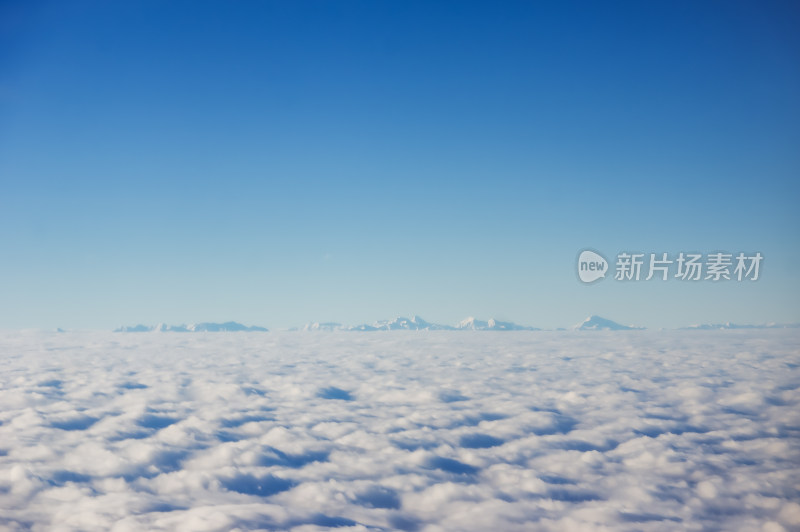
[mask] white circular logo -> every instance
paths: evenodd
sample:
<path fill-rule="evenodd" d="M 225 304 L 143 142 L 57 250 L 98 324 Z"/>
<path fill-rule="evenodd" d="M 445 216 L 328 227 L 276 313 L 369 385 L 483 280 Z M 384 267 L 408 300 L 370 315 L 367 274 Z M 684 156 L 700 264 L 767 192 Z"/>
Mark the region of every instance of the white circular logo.
<path fill-rule="evenodd" d="M 582 251 L 579 255 L 577 264 L 578 270 L 578 276 L 581 281 L 585 283 L 591 283 L 603 278 L 605 278 L 608 268 L 608 263 L 604 257 L 596 252 L 588 249 Z"/>

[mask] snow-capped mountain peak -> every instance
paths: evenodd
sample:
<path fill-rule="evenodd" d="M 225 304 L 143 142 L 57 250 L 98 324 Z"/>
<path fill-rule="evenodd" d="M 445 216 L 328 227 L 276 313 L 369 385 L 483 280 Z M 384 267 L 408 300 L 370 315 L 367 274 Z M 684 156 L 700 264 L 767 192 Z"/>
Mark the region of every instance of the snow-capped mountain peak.
<path fill-rule="evenodd" d="M 469 317 L 459 322 L 455 329 L 466 330 L 483 330 L 500 331 L 523 330 L 539 330 L 532 327 L 519 325 L 512 322 L 499 321 L 494 318 L 491 318 L 487 321 L 479 320 L 473 317 Z"/>
<path fill-rule="evenodd" d="M 304 331 L 332 331 L 339 330 L 343 328 L 342 324 L 334 322 L 312 322 L 305 325 L 302 329 Z"/>
<path fill-rule="evenodd" d="M 124 326 L 114 330 L 117 332 L 268 332 L 267 328 L 256 326 L 246 326 L 234 321 L 224 322 L 225 323 L 201 322 L 188 325 L 168 325 L 165 323 L 160 323 L 155 326 L 135 325 L 137 326 Z"/>
<path fill-rule="evenodd" d="M 418 316 L 414 315 L 411 319 L 400 316 L 390 320 L 385 320 L 379 321 L 371 325 L 362 325 L 348 328 L 351 330 L 439 330 L 451 329 L 451 327 L 441 325 L 429 322 Z"/>
<path fill-rule="evenodd" d="M 488 322 L 476 319 L 476 318 L 471 316 L 464 319 L 457 324 L 456 329 L 469 330 L 482 330 L 486 328 L 488 324 Z"/>
<path fill-rule="evenodd" d="M 578 330 L 638 330 L 643 328 L 639 327 L 623 325 L 613 321 L 593 314 L 581 323 L 574 326 L 573 329 Z"/>

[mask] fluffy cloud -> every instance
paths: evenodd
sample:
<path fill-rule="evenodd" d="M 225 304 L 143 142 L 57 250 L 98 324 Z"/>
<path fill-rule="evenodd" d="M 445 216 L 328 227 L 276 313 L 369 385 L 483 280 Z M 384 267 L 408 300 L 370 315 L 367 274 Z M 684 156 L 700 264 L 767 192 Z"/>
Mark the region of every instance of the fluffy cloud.
<path fill-rule="evenodd" d="M 800 524 L 797 481 L 800 458 L 800 335 L 794 330 L 743 331 L 517 332 L 465 336 L 454 332 L 390 332 L 364 336 L 347 333 L 221 333 L 211 336 L 92 333 L 1 333 L 0 348 L 0 529 L 17 530 L 313 530 L 321 528 L 419 530 L 653 530 L 694 529 L 793 530 Z"/>

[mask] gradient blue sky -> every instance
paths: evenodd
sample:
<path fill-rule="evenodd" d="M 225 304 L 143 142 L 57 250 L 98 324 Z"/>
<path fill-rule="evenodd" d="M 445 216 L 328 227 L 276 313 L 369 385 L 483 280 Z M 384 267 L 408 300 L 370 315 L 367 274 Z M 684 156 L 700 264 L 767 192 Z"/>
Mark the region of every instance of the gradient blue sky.
<path fill-rule="evenodd" d="M 502 318 L 543 327 L 569 326 L 593 313 L 653 328 L 722 321 L 758 323 L 800 321 L 800 180 L 800 10 L 795 2 L 371 2 L 19 1 L 0 4 L 0 328 L 110 328 L 121 324 L 234 320 L 277 328 L 331 320 L 351 324 L 413 313 L 450 324 L 468 315 Z M 746 283 L 614 282 L 580 285 L 575 274 L 575 255 L 588 246 L 612 258 L 619 252 L 759 251 L 765 256 L 760 281 Z"/>

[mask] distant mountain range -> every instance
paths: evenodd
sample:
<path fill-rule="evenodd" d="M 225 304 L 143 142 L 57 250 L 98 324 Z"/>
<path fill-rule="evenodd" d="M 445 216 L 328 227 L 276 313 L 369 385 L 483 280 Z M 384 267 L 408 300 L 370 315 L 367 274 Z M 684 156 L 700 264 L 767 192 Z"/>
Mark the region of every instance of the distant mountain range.
<path fill-rule="evenodd" d="M 363 324 L 352 326 L 345 326 L 341 324 L 332 322 L 322 323 L 308 323 L 301 329 L 304 331 L 329 331 L 336 330 L 359 331 L 413 330 L 540 330 L 535 328 L 492 319 L 484 321 L 470 317 L 463 320 L 455 326 L 446 325 L 429 322 L 416 315 L 411 318 L 401 317 L 390 320 L 383 320 L 370 324 Z"/>
<path fill-rule="evenodd" d="M 402 330 L 485 330 L 491 331 L 541 330 L 533 327 L 524 326 L 509 322 L 492 319 L 485 321 L 470 317 L 463 320 L 455 326 L 446 325 L 429 322 L 418 316 L 412 318 L 400 317 L 390 320 L 383 320 L 370 324 L 363 324 L 352 326 L 347 326 L 334 322 L 315 322 L 309 323 L 302 327 L 301 331 L 379 331 Z M 141 325 L 117 327 L 113 332 L 261 332 L 267 332 L 267 328 L 255 326 L 249 327 L 233 321 L 222 323 L 205 322 L 188 325 L 171 325 L 161 324 L 153 326 Z"/>
<path fill-rule="evenodd" d="M 113 332 L 266 332 L 269 330 L 263 327 L 255 326 L 249 327 L 236 322 L 230 321 L 231 322 L 220 323 L 204 322 L 187 325 L 169 326 L 163 323 L 155 326 L 135 325 L 137 326 L 124 326 L 117 329 Z"/>
<path fill-rule="evenodd" d="M 581 323 L 574 326 L 573 329 L 576 330 L 639 330 L 645 329 L 642 327 L 628 326 L 620 324 L 611 320 L 596 315 L 592 315 Z"/>
<path fill-rule="evenodd" d="M 400 317 L 390 320 L 383 320 L 368 324 L 349 326 L 334 322 L 314 322 L 306 324 L 299 330 L 312 332 L 317 331 L 391 331 L 398 330 L 421 331 L 436 331 L 440 330 L 455 331 L 463 330 L 486 331 L 537 331 L 541 329 L 493 319 L 485 321 L 470 317 L 463 320 L 454 326 L 431 323 L 416 315 L 411 318 Z M 161 324 L 153 326 L 140 325 L 119 327 L 113 332 L 268 332 L 267 328 L 256 326 L 246 326 L 238 322 L 231 321 L 223 323 L 204 322 L 187 325 L 171 325 Z M 593 314 L 582 322 L 571 328 L 576 331 L 619 331 L 642 330 L 646 328 L 623 324 Z M 701 324 L 680 328 L 686 330 L 752 329 L 783 328 L 800 328 L 800 324 L 787 324 L 741 325 L 728 322 L 723 324 Z"/>
<path fill-rule="evenodd" d="M 428 322 L 415 314 L 412 318 L 400 317 L 390 320 L 382 320 L 371 324 L 363 324 L 347 328 L 348 330 L 365 331 L 394 330 L 452 330 L 453 327 Z"/>
<path fill-rule="evenodd" d="M 501 331 L 524 330 L 534 331 L 539 329 L 532 327 L 519 325 L 512 322 L 508 322 L 498 321 L 494 319 L 490 319 L 487 321 L 478 320 L 472 317 L 469 317 L 459 323 L 455 328 L 459 330 L 486 330 Z"/>
<path fill-rule="evenodd" d="M 800 328 L 800 324 L 795 323 L 793 324 L 783 324 L 771 323 L 760 325 L 740 324 L 736 324 L 729 322 L 719 324 L 699 324 L 681 328 L 683 330 L 709 330 L 732 329 L 766 329 L 789 328 Z"/>

